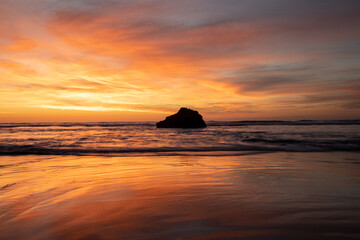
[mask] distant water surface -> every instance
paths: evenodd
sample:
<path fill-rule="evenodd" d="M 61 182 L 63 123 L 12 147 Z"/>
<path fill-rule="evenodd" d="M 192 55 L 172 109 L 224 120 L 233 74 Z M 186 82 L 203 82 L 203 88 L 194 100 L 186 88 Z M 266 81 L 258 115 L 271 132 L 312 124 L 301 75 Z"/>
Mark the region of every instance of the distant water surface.
<path fill-rule="evenodd" d="M 209 127 L 204 129 L 156 129 L 153 123 L 122 123 L 118 122 L 96 123 L 32 123 L 0 124 L 0 155 L 12 155 L 35 154 L 78 155 L 140 153 L 151 153 L 155 155 L 174 154 L 193 154 L 201 152 L 215 152 L 228 151 L 235 152 L 252 150 L 267 151 L 300 151 L 310 152 L 333 151 L 360 151 L 360 121 L 245 121 L 241 122 L 208 122 Z"/>

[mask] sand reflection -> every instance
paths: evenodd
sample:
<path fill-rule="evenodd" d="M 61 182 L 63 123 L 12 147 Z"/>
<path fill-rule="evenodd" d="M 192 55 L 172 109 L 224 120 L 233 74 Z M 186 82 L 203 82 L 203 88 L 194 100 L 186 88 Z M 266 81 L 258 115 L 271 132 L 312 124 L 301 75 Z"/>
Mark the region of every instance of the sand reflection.
<path fill-rule="evenodd" d="M 330 239 L 338 233 L 343 239 L 356 236 L 356 225 L 360 223 L 359 216 L 359 192 L 357 188 L 360 177 L 358 165 L 346 162 L 344 155 L 328 154 L 327 162 L 317 161 L 325 156 L 323 154 L 269 154 L 242 156 L 210 157 L 190 156 L 164 157 L 155 156 L 131 157 L 41 157 L 37 156 L 3 157 L 3 164 L 1 168 L 0 185 L 13 184 L 1 190 L 0 239 L 7 239 L 55 239 L 229 239 L 234 238 L 255 239 L 286 239 L 290 236 L 296 236 L 300 239 Z M 320 168 L 322 175 L 318 174 Z"/>

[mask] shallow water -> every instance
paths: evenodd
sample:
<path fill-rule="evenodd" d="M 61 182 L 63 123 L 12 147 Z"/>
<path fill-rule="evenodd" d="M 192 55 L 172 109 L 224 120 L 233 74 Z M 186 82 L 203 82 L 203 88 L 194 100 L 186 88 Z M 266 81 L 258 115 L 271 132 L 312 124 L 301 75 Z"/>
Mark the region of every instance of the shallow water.
<path fill-rule="evenodd" d="M 341 152 L 319 153 L 261 153 L 253 152 L 237 156 L 127 156 L 121 157 L 99 156 L 0 156 L 0 239 L 360 239 L 360 153 Z"/>

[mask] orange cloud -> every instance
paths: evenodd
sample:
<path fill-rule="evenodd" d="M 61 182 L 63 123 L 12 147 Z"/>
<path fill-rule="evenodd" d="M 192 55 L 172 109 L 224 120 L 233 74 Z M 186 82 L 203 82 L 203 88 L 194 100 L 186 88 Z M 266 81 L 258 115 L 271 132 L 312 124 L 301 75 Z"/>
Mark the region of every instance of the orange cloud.
<path fill-rule="evenodd" d="M 292 118 L 309 118 L 330 109 L 341 117 L 357 117 L 353 109 L 359 106 L 357 84 L 359 77 L 358 60 L 352 50 L 358 46 L 353 39 L 359 35 L 352 26 L 356 18 L 350 14 L 346 16 L 331 9 L 329 14 L 314 14 L 301 21 L 295 15 L 304 10 L 300 6 L 295 13 L 290 5 L 288 14 L 281 12 L 281 22 L 277 11 L 263 13 L 261 8 L 251 8 L 253 2 L 240 5 L 236 3 L 231 7 L 211 1 L 206 12 L 201 6 L 189 1 L 180 4 L 176 1 L 143 2 L 137 1 L 115 4 L 111 1 L 92 2 L 86 4 L 82 1 L 52 3 L 45 1 L 30 0 L 32 4 L 6 0 L 0 8 L 0 21 L 7 24 L 0 25 L 0 48 L 3 54 L 0 58 L 0 112 L 8 113 L 5 119 L 10 121 L 21 120 L 25 113 L 27 119 L 40 120 L 30 112 L 47 112 L 60 115 L 59 120 L 68 120 L 84 118 L 110 120 L 138 120 L 159 119 L 169 112 L 175 111 L 181 106 L 196 107 L 209 119 Z M 327 22 L 330 15 L 336 19 Z M 340 28 L 346 23 L 346 28 Z"/>
<path fill-rule="evenodd" d="M 12 43 L 5 47 L 4 50 L 10 52 L 22 52 L 31 50 L 36 48 L 38 45 L 35 40 L 26 38 L 18 38 L 12 40 Z"/>

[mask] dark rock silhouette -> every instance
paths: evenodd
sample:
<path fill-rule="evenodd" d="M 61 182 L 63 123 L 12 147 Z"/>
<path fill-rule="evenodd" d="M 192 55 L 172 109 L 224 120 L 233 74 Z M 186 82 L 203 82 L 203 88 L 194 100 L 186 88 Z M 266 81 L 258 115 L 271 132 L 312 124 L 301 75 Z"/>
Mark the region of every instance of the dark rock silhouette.
<path fill-rule="evenodd" d="M 156 127 L 159 128 L 203 128 L 207 127 L 201 115 L 196 111 L 186 108 L 182 107 L 176 114 L 166 117 L 166 119 L 157 123 L 156 122 Z"/>

